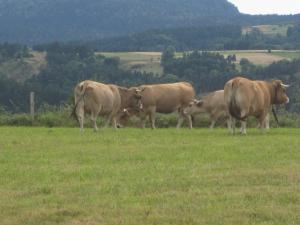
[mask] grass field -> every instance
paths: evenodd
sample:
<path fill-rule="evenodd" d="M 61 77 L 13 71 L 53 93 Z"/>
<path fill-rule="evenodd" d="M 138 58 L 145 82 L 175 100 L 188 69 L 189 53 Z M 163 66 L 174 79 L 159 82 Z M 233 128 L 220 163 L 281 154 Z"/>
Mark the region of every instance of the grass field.
<path fill-rule="evenodd" d="M 285 225 L 300 224 L 300 129 L 272 129 L 268 134 L 261 134 L 258 130 L 250 129 L 247 136 L 231 135 L 224 128 L 211 131 L 206 129 L 182 130 L 170 129 L 144 130 L 131 128 L 118 130 L 106 129 L 94 134 L 89 128 L 82 135 L 77 128 L 16 128 L 0 127 L 0 225 L 7 225 L 98 224 L 116 225 L 121 224 L 134 225 L 163 224 L 223 225 L 272 224 Z"/>

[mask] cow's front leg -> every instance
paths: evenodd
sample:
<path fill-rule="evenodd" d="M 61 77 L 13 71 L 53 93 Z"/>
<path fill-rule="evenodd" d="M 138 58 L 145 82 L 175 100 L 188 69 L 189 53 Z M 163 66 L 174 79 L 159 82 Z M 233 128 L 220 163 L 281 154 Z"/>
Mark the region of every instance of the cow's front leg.
<path fill-rule="evenodd" d="M 155 113 L 153 112 L 152 111 L 149 115 L 150 125 L 151 123 L 151 128 L 153 129 L 157 128 L 155 126 Z"/>
<path fill-rule="evenodd" d="M 105 123 L 104 128 L 108 128 L 110 123 L 112 119 L 112 114 L 109 114 L 107 118 Z"/>
<path fill-rule="evenodd" d="M 99 131 L 98 130 L 97 123 L 97 114 L 95 113 L 91 113 L 91 119 L 93 123 L 93 127 L 95 132 Z"/>

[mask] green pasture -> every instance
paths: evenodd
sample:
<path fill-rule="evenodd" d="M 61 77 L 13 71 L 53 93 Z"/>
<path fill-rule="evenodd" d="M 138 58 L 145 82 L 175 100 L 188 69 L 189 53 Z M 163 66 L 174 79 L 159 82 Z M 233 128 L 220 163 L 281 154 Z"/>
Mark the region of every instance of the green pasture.
<path fill-rule="evenodd" d="M 269 133 L 263 134 L 256 129 L 248 129 L 248 136 L 232 135 L 225 129 L 217 129 L 213 131 L 206 129 L 146 129 L 128 128 L 116 130 L 108 128 L 95 133 L 89 128 L 81 135 L 78 128 L 40 128 L 18 127 L 0 127 L 0 224 L 9 225 L 96 224 L 115 225 L 119 224 L 136 225 L 164 224 L 223 225 L 272 224 L 285 225 L 300 224 L 300 129 L 272 128 Z"/>

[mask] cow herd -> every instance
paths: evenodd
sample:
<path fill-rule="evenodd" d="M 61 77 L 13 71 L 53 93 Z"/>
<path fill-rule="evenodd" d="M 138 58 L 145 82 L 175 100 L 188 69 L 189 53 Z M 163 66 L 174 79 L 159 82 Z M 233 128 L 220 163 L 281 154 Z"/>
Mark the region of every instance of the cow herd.
<path fill-rule="evenodd" d="M 241 77 L 235 77 L 226 83 L 223 90 L 216 91 L 209 94 L 200 100 L 196 100 L 196 95 L 193 86 L 187 82 L 183 82 L 164 84 L 143 85 L 136 87 L 126 88 L 111 84 L 105 84 L 88 80 L 80 82 L 74 89 L 75 105 L 72 113 L 79 123 L 81 131 L 83 130 L 84 120 L 85 113 L 90 114 L 95 131 L 99 130 L 96 123 L 97 116 L 101 116 L 106 118 L 106 128 L 111 122 L 113 127 L 124 126 L 129 118 L 133 116 L 139 117 L 141 121 L 141 127 L 145 127 L 146 120 L 148 116 L 152 130 L 155 128 L 155 113 L 161 113 L 165 114 L 177 112 L 178 116 L 177 128 L 180 128 L 184 120 L 188 121 L 189 128 L 192 128 L 193 116 L 200 113 L 206 113 L 209 115 L 211 122 L 210 128 L 213 128 L 216 122 L 221 119 L 227 119 L 228 128 L 234 133 L 236 120 L 241 121 L 241 133 L 246 135 L 246 121 L 249 116 L 253 116 L 257 118 L 259 122 L 259 127 L 264 130 L 269 128 L 269 111 L 272 106 L 278 104 L 284 104 L 289 102 L 286 92 L 288 85 L 284 85 L 281 80 L 263 81 L 254 81 Z"/>

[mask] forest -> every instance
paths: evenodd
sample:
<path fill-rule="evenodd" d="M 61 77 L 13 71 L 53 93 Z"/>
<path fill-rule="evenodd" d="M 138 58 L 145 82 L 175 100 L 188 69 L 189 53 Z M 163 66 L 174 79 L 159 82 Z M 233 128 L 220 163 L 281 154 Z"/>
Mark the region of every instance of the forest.
<path fill-rule="evenodd" d="M 153 30 L 126 36 L 111 38 L 107 38 L 94 41 L 83 42 L 83 43 L 98 51 L 151 51 L 162 51 L 169 46 L 173 46 L 177 51 L 202 50 L 229 50 L 236 49 L 240 50 L 271 49 L 300 49 L 300 24 L 297 23 L 289 26 L 285 35 L 280 34 L 272 35 L 265 34 L 259 29 L 254 27 L 253 29 L 247 32 L 243 33 L 243 27 L 238 25 L 226 25 L 206 26 L 158 30 Z"/>
<path fill-rule="evenodd" d="M 125 36 L 150 30 L 192 27 L 223 25 L 238 25 L 243 26 L 247 25 L 270 24 L 292 24 L 300 20 L 300 15 L 287 15 L 283 16 L 275 15 L 260 15 L 254 16 L 240 13 L 237 8 L 233 4 L 226 0 L 185 0 L 183 5 L 183 0 L 100 0 L 53 0 L 49 1 L 33 0 L 0 0 L 0 25 L 1 29 L 0 42 L 20 43 L 33 45 L 43 43 L 57 41 L 80 41 L 95 40 L 110 37 Z"/>

